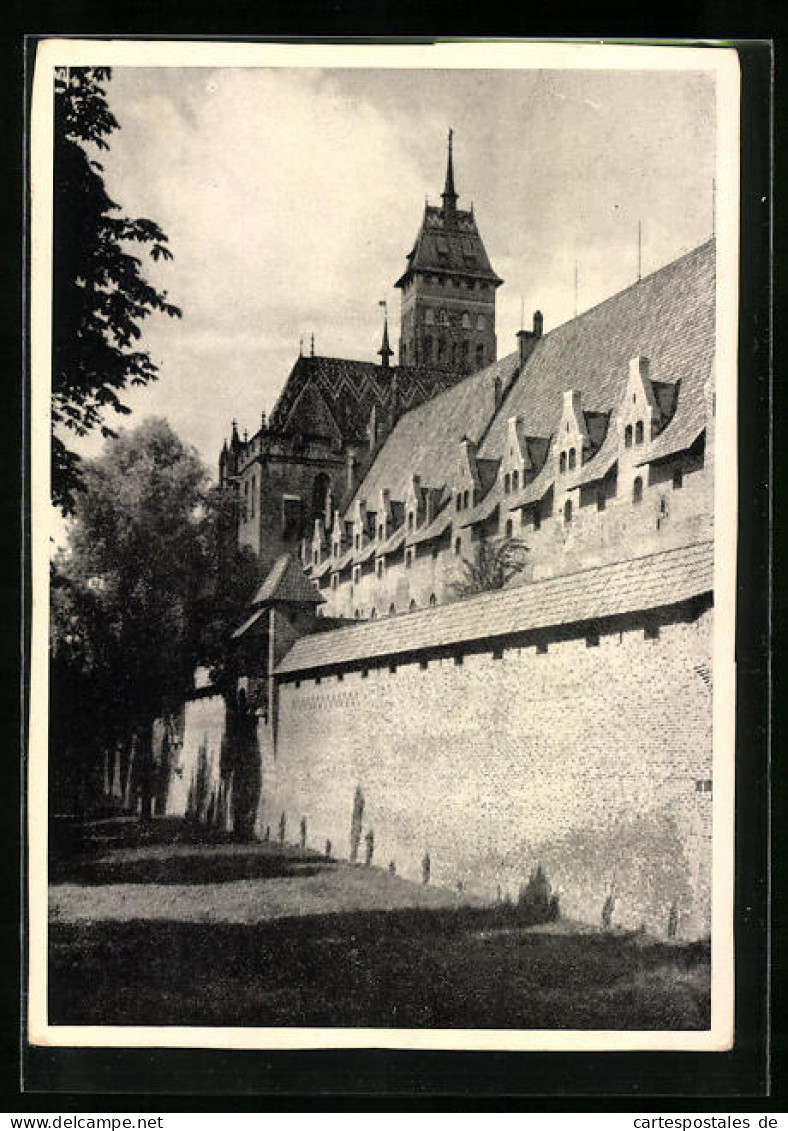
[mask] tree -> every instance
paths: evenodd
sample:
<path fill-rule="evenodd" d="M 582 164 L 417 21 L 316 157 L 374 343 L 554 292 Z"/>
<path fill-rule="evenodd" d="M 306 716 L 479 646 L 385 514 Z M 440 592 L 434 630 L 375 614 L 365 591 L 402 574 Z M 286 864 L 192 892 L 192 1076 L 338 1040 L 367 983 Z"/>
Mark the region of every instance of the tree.
<path fill-rule="evenodd" d="M 522 541 L 515 538 L 508 537 L 496 539 L 481 538 L 478 544 L 477 556 L 475 562 L 462 557 L 463 576 L 451 583 L 451 590 L 457 598 L 464 598 L 485 592 L 503 588 L 508 581 L 524 569 L 527 547 Z"/>
<path fill-rule="evenodd" d="M 205 489 L 207 470 L 194 450 L 183 445 L 163 419 L 148 419 L 132 431 L 122 431 L 98 459 L 83 463 L 83 489 L 77 494 L 68 550 L 56 564 L 57 585 L 53 588 L 53 623 L 55 627 L 52 674 L 56 701 L 63 704 L 62 686 L 77 683 L 82 689 L 78 720 L 67 729 L 73 742 L 98 752 L 97 745 L 135 732 L 138 746 L 137 769 L 145 818 L 151 814 L 153 786 L 152 731 L 154 719 L 178 708 L 190 687 L 201 649 L 200 608 L 204 608 L 208 552 L 205 521 Z M 54 727 L 53 740 L 61 738 Z"/>
<path fill-rule="evenodd" d="M 54 165 L 52 440 L 52 498 L 64 514 L 73 513 L 76 493 L 83 484 L 80 456 L 65 442 L 68 433 L 81 437 L 98 426 L 105 438 L 115 435 L 104 419 L 107 409 L 124 415 L 130 411 L 119 396 L 129 386 L 143 386 L 156 379 L 157 369 L 148 352 L 138 347 L 143 320 L 155 311 L 179 317 L 182 312 L 143 277 L 141 260 L 130 249 L 135 245 L 156 260 L 172 258 L 166 235 L 152 220 L 125 218 L 106 192 L 101 165 L 91 153 L 109 148 L 108 137 L 120 126 L 108 107 L 104 86 L 111 78 L 110 68 L 59 68 L 55 76 Z"/>

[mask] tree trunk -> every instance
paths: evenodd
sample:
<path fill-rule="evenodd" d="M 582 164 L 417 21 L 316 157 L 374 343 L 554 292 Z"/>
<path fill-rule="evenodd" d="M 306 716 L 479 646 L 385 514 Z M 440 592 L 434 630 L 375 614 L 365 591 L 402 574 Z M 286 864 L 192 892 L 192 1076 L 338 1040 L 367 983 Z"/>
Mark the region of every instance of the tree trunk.
<path fill-rule="evenodd" d="M 153 745 L 153 719 L 146 721 L 140 728 L 138 735 L 138 754 L 137 758 L 138 778 L 140 786 L 140 821 L 144 824 L 151 823 L 153 814 L 154 774 Z"/>

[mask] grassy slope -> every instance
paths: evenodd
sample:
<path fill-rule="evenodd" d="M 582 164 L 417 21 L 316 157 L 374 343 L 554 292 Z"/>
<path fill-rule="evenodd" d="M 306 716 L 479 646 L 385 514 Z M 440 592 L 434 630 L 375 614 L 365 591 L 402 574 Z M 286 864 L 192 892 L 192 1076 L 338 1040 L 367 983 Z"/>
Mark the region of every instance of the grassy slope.
<path fill-rule="evenodd" d="M 517 908 L 475 906 L 455 894 L 414 884 L 386 874 L 268 845 L 192 844 L 173 827 L 159 824 L 144 842 L 133 824 L 93 825 L 87 840 L 60 847 L 52 874 L 50 944 L 50 1018 L 53 1023 L 541 1028 L 683 1029 L 708 1027 L 709 965 L 707 948 L 614 933 L 604 935 L 562 923 L 542 928 L 528 927 Z"/>

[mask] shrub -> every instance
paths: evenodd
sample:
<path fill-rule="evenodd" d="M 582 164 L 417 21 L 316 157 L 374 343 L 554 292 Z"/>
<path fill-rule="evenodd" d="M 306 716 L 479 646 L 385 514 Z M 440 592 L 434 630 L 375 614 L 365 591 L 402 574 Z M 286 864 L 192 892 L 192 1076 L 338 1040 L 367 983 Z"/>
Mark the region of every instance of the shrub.
<path fill-rule="evenodd" d="M 537 865 L 532 871 L 526 884 L 521 885 L 518 896 L 518 908 L 527 913 L 529 919 L 534 922 L 548 922 L 557 919 L 559 915 L 559 900 L 558 895 L 553 893 L 551 885 L 541 865 Z"/>

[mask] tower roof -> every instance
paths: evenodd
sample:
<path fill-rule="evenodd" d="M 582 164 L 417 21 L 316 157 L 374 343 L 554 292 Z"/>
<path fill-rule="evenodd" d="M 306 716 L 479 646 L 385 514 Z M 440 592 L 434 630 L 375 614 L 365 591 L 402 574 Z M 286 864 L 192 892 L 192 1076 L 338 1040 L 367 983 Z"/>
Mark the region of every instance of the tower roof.
<path fill-rule="evenodd" d="M 405 272 L 394 285 L 400 289 L 415 272 L 432 272 L 474 278 L 498 287 L 503 281 L 493 270 L 477 227 L 473 211 L 456 209 L 458 195 L 455 189 L 453 162 L 453 131 L 449 129 L 447 163 L 442 207 L 425 204 L 423 219 L 412 250 L 407 256 L 408 264 Z"/>

